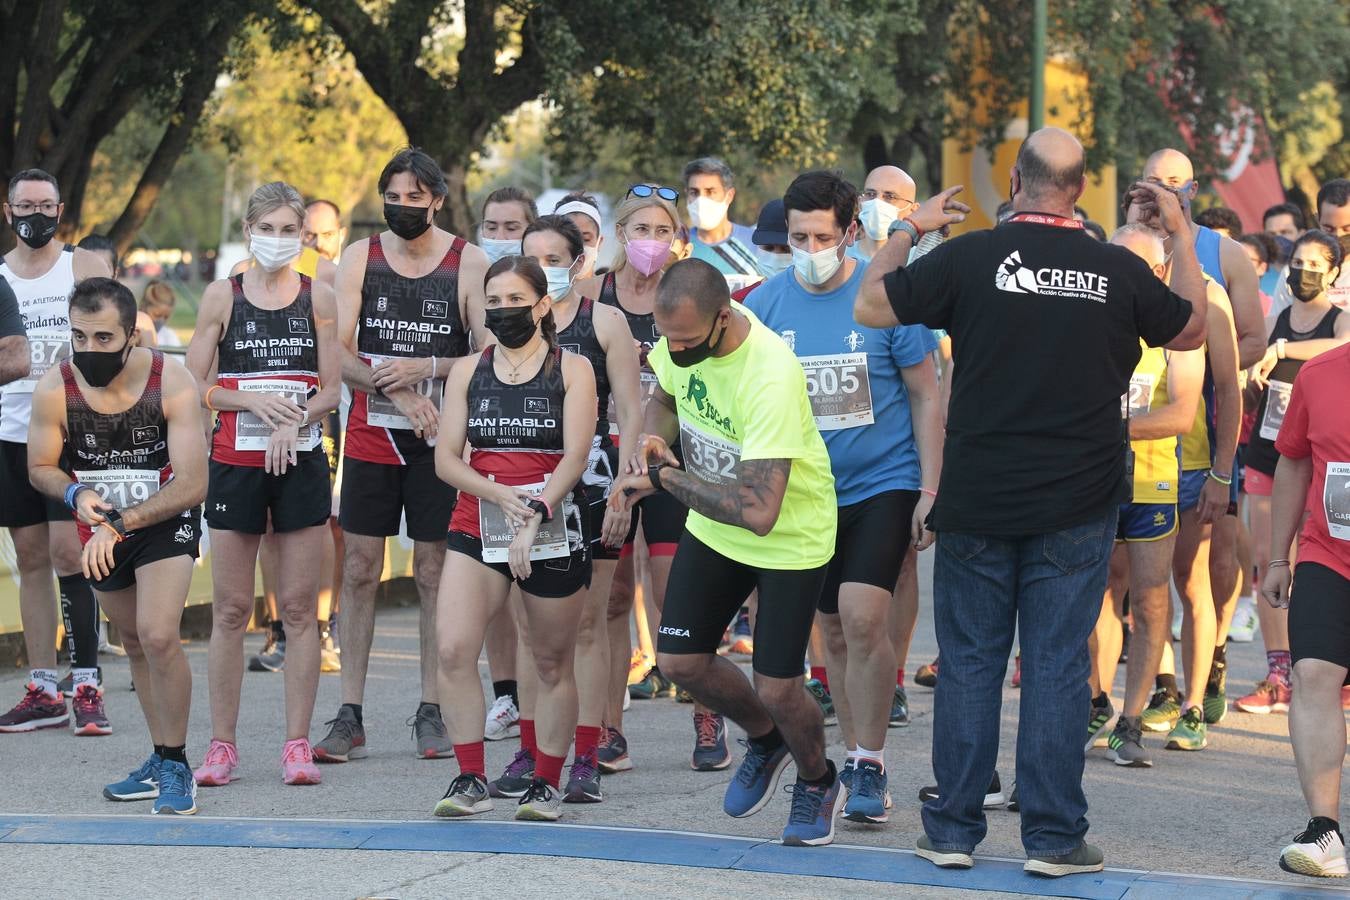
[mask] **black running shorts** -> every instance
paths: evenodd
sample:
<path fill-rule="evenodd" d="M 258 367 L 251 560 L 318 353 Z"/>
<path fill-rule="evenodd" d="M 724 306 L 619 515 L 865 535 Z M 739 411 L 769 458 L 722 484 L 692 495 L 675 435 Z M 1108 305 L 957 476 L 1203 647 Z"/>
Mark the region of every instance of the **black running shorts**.
<path fill-rule="evenodd" d="M 524 593 L 543 598 L 560 598 L 569 597 L 590 586 L 592 568 L 588 545 L 583 541 L 580 548 L 567 557 L 563 558 L 533 561 L 530 577 L 522 581 L 513 576 L 508 565 L 504 563 L 487 563 L 482 561 L 482 544 L 480 538 L 458 531 L 447 532 L 446 541 L 448 550 L 471 558 L 517 584 Z"/>
<path fill-rule="evenodd" d="M 414 541 L 437 542 L 444 540 L 455 501 L 456 491 L 437 476 L 434 463 L 429 456 L 426 462 L 408 465 L 373 463 L 344 456 L 343 461 L 343 481 L 340 502 L 339 522 L 344 531 L 364 536 L 387 537 L 399 534 L 401 518 L 406 514 L 408 537 Z"/>
<path fill-rule="evenodd" d="M 201 535 L 200 508 L 194 507 L 184 513 L 130 534 L 113 548 L 114 567 L 107 577 L 101 580 L 91 579 L 90 584 L 96 591 L 110 592 L 123 590 L 136 584 L 136 571 L 144 565 L 180 555 L 196 559 L 199 553 L 198 543 Z"/>
<path fill-rule="evenodd" d="M 657 652 L 671 654 L 715 654 L 729 623 L 754 589 L 760 592 L 754 637 L 753 670 L 762 675 L 778 678 L 802 677 L 807 645 L 827 566 L 806 570 L 766 570 L 739 563 L 716 552 L 686 531 L 681 537 L 672 564 L 657 641 Z"/>
<path fill-rule="evenodd" d="M 668 492 L 658 492 L 644 498 L 634 507 L 632 522 L 621 555 L 631 555 L 637 531 L 640 525 L 650 556 L 670 556 L 674 554 L 684 532 L 684 526 L 688 509 Z"/>
<path fill-rule="evenodd" d="M 827 569 L 826 581 L 819 602 L 819 612 L 832 615 L 839 613 L 839 587 L 846 583 L 858 583 L 877 587 L 890 593 L 894 591 L 902 564 L 910 544 L 910 523 L 919 495 L 917 491 L 894 489 L 839 508 L 835 553 Z"/>
<path fill-rule="evenodd" d="M 72 521 L 72 513 L 60 502 L 46 497 L 35 489 L 29 481 L 27 466 L 27 443 L 0 441 L 0 528 L 21 528 L 56 521 Z"/>
<path fill-rule="evenodd" d="M 331 508 L 331 494 L 327 459 L 321 449 L 297 453 L 297 462 L 282 475 L 266 473 L 262 467 L 235 465 L 212 460 L 210 464 L 206 511 L 207 524 L 212 528 L 259 535 L 267 532 L 270 512 L 271 530 L 280 534 L 327 523 Z"/>
<path fill-rule="evenodd" d="M 1288 628 L 1291 656 L 1294 663 L 1305 658 L 1317 659 L 1350 669 L 1350 581 L 1328 567 L 1313 562 L 1303 562 L 1296 565 L 1288 615 Z"/>

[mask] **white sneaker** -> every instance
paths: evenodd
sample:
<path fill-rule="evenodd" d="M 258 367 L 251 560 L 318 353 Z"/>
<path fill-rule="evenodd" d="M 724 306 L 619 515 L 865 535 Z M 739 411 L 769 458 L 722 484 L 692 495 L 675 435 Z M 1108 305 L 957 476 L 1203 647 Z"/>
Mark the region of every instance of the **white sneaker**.
<path fill-rule="evenodd" d="M 488 741 L 497 741 L 518 737 L 520 733 L 519 721 L 520 717 L 517 707 L 510 695 L 504 695 L 496 699 L 486 716 L 484 739 Z"/>
<path fill-rule="evenodd" d="M 625 713 L 629 710 L 631 702 L 631 696 L 626 689 L 623 692 L 622 704 L 621 708 Z"/>
<path fill-rule="evenodd" d="M 1259 624 L 1259 619 L 1253 598 L 1240 596 L 1229 630 L 1228 639 L 1238 643 L 1248 643 L 1253 641 Z"/>
<path fill-rule="evenodd" d="M 1283 870 L 1316 877 L 1347 877 L 1347 865 L 1343 840 L 1339 832 L 1325 827 L 1315 830 L 1314 821 L 1310 821 L 1308 827 L 1294 839 L 1293 843 L 1283 849 L 1280 859 L 1280 866 Z"/>

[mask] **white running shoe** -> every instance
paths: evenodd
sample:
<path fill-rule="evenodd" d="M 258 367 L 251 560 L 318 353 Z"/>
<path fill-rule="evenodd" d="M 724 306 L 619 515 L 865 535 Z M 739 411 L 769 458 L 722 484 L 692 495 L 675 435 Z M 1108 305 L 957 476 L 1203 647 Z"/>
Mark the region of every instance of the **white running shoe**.
<path fill-rule="evenodd" d="M 520 733 L 519 721 L 520 715 L 515 703 L 509 694 L 496 698 L 486 717 L 484 739 L 488 741 L 497 741 L 518 737 Z"/>
<path fill-rule="evenodd" d="M 1309 820 L 1308 827 L 1301 833 L 1282 851 L 1279 864 L 1283 870 L 1310 876 L 1344 878 L 1348 873 L 1343 839 L 1340 833 L 1324 824 L 1329 820 Z"/>
<path fill-rule="evenodd" d="M 1238 603 L 1230 627 L 1228 635 L 1228 640 L 1239 643 L 1249 643 L 1253 641 L 1259 625 L 1259 620 L 1254 600 L 1249 597 L 1244 596 L 1239 598 Z"/>

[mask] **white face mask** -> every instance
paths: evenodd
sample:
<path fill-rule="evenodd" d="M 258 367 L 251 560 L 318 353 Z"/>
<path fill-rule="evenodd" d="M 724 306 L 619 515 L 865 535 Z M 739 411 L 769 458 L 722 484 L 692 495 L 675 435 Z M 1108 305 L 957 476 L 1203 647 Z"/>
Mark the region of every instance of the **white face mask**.
<path fill-rule="evenodd" d="M 699 196 L 689 207 L 691 223 L 694 228 L 708 230 L 719 228 L 726 220 L 729 205 L 729 201 L 717 201 L 705 196 Z"/>
<path fill-rule="evenodd" d="M 572 267 L 542 267 L 548 283 L 548 294 L 556 300 L 560 300 L 570 292 L 573 284 Z M 577 265 L 574 260 L 573 266 Z"/>
<path fill-rule="evenodd" d="M 784 253 L 770 252 L 763 249 L 757 249 L 756 253 L 761 271 L 767 278 L 775 275 L 792 265 L 793 258 L 791 253 Z"/>
<path fill-rule="evenodd" d="M 521 239 L 511 240 L 506 240 L 483 237 L 480 232 L 479 246 L 487 256 L 489 264 L 494 263 L 505 256 L 521 254 L 522 243 Z"/>
<path fill-rule="evenodd" d="M 584 246 L 584 257 L 583 267 L 579 277 L 592 275 L 598 262 L 598 252 L 599 246 L 598 242 L 595 246 Z"/>
<path fill-rule="evenodd" d="M 300 237 L 276 237 L 256 235 L 250 235 L 249 242 L 250 253 L 259 265 L 267 272 L 274 272 L 284 267 L 301 254 L 302 248 Z"/>
<path fill-rule="evenodd" d="M 868 238 L 875 241 L 884 240 L 890 226 L 899 216 L 899 208 L 879 198 L 874 198 L 864 201 L 861 205 L 859 217 L 863 228 Z"/>
<path fill-rule="evenodd" d="M 796 247 L 791 247 L 792 262 L 798 276 L 806 283 L 815 286 L 823 285 L 836 273 L 843 263 L 839 251 L 844 244 L 842 243 L 812 253 Z"/>

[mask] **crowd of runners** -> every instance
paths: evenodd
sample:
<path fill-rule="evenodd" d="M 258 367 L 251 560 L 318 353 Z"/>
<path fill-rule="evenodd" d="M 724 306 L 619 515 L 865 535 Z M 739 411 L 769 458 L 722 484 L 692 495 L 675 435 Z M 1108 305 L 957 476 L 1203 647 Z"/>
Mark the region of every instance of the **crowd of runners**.
<path fill-rule="evenodd" d="M 829 844 L 839 819 L 877 827 L 892 815 L 884 751 L 889 729 L 910 724 L 906 679 L 920 591 L 917 555 L 935 544 L 934 614 L 941 657 L 917 666 L 912 681 L 934 688 L 934 787 L 924 788 L 919 855 L 942 867 L 970 867 L 988 805 L 1021 809 L 1028 870 L 1048 877 L 1101 869 L 1104 855 L 1085 841 L 1084 754 L 1097 744 L 1122 768 L 1169 764 L 1161 749 L 1202 752 L 1230 713 L 1286 714 L 1311 821 L 1279 857 L 1283 868 L 1311 875 L 1347 874 L 1338 813 L 1350 663 L 1350 422 L 1341 393 L 1350 383 L 1350 180 L 1323 184 L 1311 222 L 1291 203 L 1270 208 L 1256 234 L 1223 207 L 1191 215 L 1198 181 L 1184 153 L 1157 151 L 1121 196 L 1121 227 L 1109 235 L 1074 205 L 1083 191 L 1083 149 L 1066 133 L 1047 128 L 1022 145 L 997 227 L 946 240 L 968 212 L 958 186 L 924 199 L 906 171 L 883 165 L 857 187 L 833 171 L 804 171 L 748 225 L 733 223 L 734 175 L 718 158 L 691 161 L 676 185 L 636 179 L 609 214 L 584 190 L 541 212 L 527 191 L 508 186 L 487 196 L 476 236 L 455 236 L 436 224 L 450 187 L 432 157 L 412 147 L 395 154 L 378 177 L 386 230 L 348 244 L 339 208 L 276 181 L 254 191 L 241 224 L 250 258 L 203 292 L 185 357 L 171 354 L 173 291 L 153 283 L 138 304 L 107 251 L 54 241 L 63 206 L 56 179 L 33 168 L 12 177 L 3 211 L 18 240 L 0 268 L 0 519 L 15 545 L 30 679 L 0 733 L 69 726 L 77 735 L 110 735 L 98 662 L 101 609 L 125 647 L 153 750 L 103 795 L 174 815 L 197 812 L 200 787 L 226 788 L 241 766 L 236 736 L 244 668 L 284 673 L 283 782 L 302 786 L 369 752 L 362 708 L 386 540 L 406 536 L 420 605 L 420 699 L 410 718 L 417 756 L 457 761 L 433 815 L 468 818 L 510 802 L 518 819 L 556 821 L 567 803 L 601 803 L 633 766 L 623 720 L 630 701 L 672 696 L 690 704 L 693 770 L 728 770 L 734 722 L 746 747 L 725 789 L 724 812 L 740 818 L 763 810 L 793 763 L 784 844 Z M 194 562 L 208 532 L 214 596 L 208 674 L 211 734 L 187 739 L 192 677 L 178 635 Z M 1007 791 L 994 768 L 1000 697 L 1017 635 L 1011 683 L 1023 691 L 1016 778 Z M 1258 684 L 1228 684 L 1226 646 L 1261 638 L 1269 671 Z M 341 704 L 309 742 L 320 671 L 341 671 Z M 267 645 L 245 662 L 259 566 L 269 597 Z M 484 741 L 520 743 L 503 772 L 486 771 Z M 66 683 L 55 664 L 58 607 L 71 653 Z M 829 759 L 824 728 L 837 726 L 848 755 Z"/>

